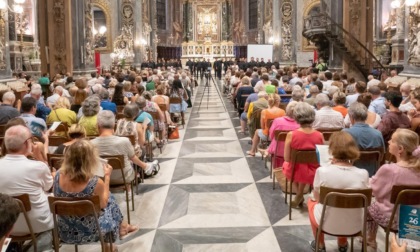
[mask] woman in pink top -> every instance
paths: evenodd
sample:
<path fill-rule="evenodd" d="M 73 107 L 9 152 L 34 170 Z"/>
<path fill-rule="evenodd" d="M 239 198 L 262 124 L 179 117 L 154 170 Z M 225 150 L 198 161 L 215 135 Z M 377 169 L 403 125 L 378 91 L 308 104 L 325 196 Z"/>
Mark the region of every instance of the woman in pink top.
<path fill-rule="evenodd" d="M 274 161 L 274 168 L 281 167 L 284 161 L 284 142 L 277 143 L 275 139 L 275 131 L 279 130 L 284 131 L 290 131 L 298 129 L 300 126 L 293 118 L 293 112 L 295 107 L 298 102 L 292 101 L 287 105 L 286 110 L 286 116 L 281 117 L 274 120 L 271 127 L 269 131 L 269 136 L 272 141 L 268 149 L 268 154 L 274 155 L 276 151 L 276 147 L 278 143 L 277 152 L 277 157 Z"/>
<path fill-rule="evenodd" d="M 309 104 L 305 102 L 299 102 L 294 109 L 294 117 L 296 122 L 300 124 L 300 128 L 288 133 L 285 142 L 283 172 L 287 179 L 291 180 L 292 172 L 291 153 L 292 149 L 297 150 L 315 150 L 315 145 L 320 145 L 324 142 L 322 134 L 318 131 L 314 130 L 311 126 L 315 119 L 315 112 Z M 304 188 L 306 184 L 313 184 L 315 173 L 319 166 L 318 162 L 313 164 L 299 164 L 295 165 L 295 169 L 294 182 L 297 188 L 295 199 L 290 203 L 292 208 L 296 208 L 302 205 L 304 200 L 303 195 Z"/>
<path fill-rule="evenodd" d="M 370 184 L 373 191 L 373 196 L 375 196 L 375 202 L 373 202 L 369 208 L 370 220 L 374 220 L 368 222 L 368 246 L 377 249 L 376 237 L 378 225 L 387 226 L 394 206 L 390 201 L 392 188 L 395 185 L 420 185 L 420 149 L 418 145 L 419 141 L 418 135 L 413 131 L 406 129 L 397 129 L 397 130 L 389 141 L 389 152 L 396 157 L 396 163 L 388 164 L 383 165 L 371 179 Z"/>

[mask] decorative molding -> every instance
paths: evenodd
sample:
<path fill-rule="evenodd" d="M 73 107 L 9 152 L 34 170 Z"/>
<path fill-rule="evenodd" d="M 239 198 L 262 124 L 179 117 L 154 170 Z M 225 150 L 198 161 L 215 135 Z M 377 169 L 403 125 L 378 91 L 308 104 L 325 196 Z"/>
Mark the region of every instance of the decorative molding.
<path fill-rule="evenodd" d="M 349 5 L 349 21 L 351 25 L 350 26 L 350 32 L 354 37 L 359 38 L 360 36 L 360 27 L 361 9 L 361 0 L 350 0 Z"/>
<path fill-rule="evenodd" d="M 112 40 L 111 21 L 111 10 L 109 0 L 92 0 L 92 6 L 98 7 L 99 8 L 104 12 L 106 20 L 106 26 L 107 30 L 106 35 L 106 47 L 101 47 L 95 49 L 106 53 L 111 52 L 112 52 Z"/>
<path fill-rule="evenodd" d="M 310 13 L 312 11 L 314 7 L 318 6 L 320 7 L 321 5 L 320 0 L 309 0 L 305 2 L 305 4 L 303 14 L 303 18 L 306 18 Z M 302 37 L 302 51 L 313 51 L 317 49 L 314 43 L 310 42 L 308 39 L 303 36 Z M 304 26 L 306 25 L 304 21 L 302 25 Z"/>
<path fill-rule="evenodd" d="M 282 44 L 281 49 L 281 61 L 290 61 L 292 60 L 293 52 L 293 40 L 292 36 L 293 22 L 293 11 L 294 13 L 293 5 L 293 1 L 291 0 L 284 0 L 280 8 L 282 20 L 281 29 Z"/>
<path fill-rule="evenodd" d="M 67 58 L 65 45 L 66 47 L 65 25 L 64 21 L 65 17 L 65 0 L 54 0 L 53 12 L 54 30 L 52 34 L 55 34 L 54 45 L 54 53 L 55 65 L 53 66 L 55 73 L 64 73 L 68 72 L 66 64 Z"/>
<path fill-rule="evenodd" d="M 6 70 L 6 60 L 5 56 L 6 50 L 6 23 L 4 17 L 4 16 L 8 14 L 4 13 L 7 11 L 0 10 L 0 70 Z"/>
<path fill-rule="evenodd" d="M 92 0 L 84 0 L 85 6 L 85 46 L 84 61 L 82 61 L 86 64 L 93 64 L 94 62 L 94 50 L 93 46 L 94 42 L 93 35 L 93 28 L 92 23 L 93 25 L 92 8 Z"/>
<path fill-rule="evenodd" d="M 132 0 L 124 0 L 122 4 L 121 13 L 123 27 L 127 27 L 135 25 L 134 24 L 134 5 Z"/>

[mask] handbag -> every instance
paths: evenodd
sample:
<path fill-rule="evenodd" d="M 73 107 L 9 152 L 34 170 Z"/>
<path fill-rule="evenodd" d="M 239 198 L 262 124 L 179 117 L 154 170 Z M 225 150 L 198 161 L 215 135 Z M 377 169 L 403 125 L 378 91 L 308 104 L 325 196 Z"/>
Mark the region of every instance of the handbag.
<path fill-rule="evenodd" d="M 173 128 L 169 134 L 168 139 L 174 140 L 175 139 L 179 139 L 179 131 L 178 127 L 174 127 L 176 128 Z"/>

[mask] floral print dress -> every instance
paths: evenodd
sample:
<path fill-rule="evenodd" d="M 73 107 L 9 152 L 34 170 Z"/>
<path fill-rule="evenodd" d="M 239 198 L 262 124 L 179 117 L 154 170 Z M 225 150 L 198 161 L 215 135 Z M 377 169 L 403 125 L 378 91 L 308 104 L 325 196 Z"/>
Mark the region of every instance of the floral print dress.
<path fill-rule="evenodd" d="M 64 243 L 81 244 L 95 242 L 99 240 L 98 234 L 93 216 L 79 217 L 73 217 L 69 216 L 63 217 L 58 216 L 58 227 L 60 238 Z M 112 232 L 112 241 L 114 242 L 118 238 L 120 225 L 123 219 L 123 216 L 119 208 L 113 195 L 111 193 L 106 208 L 102 209 L 98 218 L 101 232 L 106 242 L 109 242 L 109 233 Z M 54 196 L 57 197 L 83 198 L 92 196 L 96 187 L 98 179 L 97 175 L 90 179 L 86 187 L 81 192 L 75 193 L 69 193 L 62 191 L 59 185 L 60 172 L 57 171 L 54 183 Z"/>

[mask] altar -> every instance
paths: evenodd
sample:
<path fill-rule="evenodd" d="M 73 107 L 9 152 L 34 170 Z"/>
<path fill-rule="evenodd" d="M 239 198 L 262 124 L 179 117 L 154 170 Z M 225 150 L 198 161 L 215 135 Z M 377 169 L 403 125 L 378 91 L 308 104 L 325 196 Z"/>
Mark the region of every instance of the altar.
<path fill-rule="evenodd" d="M 234 53 L 234 42 L 228 42 L 224 41 L 222 42 L 206 42 L 202 43 L 192 42 L 186 42 L 182 43 L 182 61 L 190 59 L 196 60 L 195 59 L 201 60 L 203 58 L 208 59 L 212 61 L 216 58 L 231 58 L 235 57 Z"/>
<path fill-rule="evenodd" d="M 228 1 L 215 0 L 210 3 L 207 1 L 186 1 L 184 4 L 184 41 L 182 44 L 182 53 L 181 60 L 184 62 L 189 59 L 196 60 L 206 59 L 212 62 L 217 58 L 231 58 L 235 57 L 234 52 L 234 42 L 232 41 L 231 26 L 229 21 L 232 19 L 231 6 Z"/>

